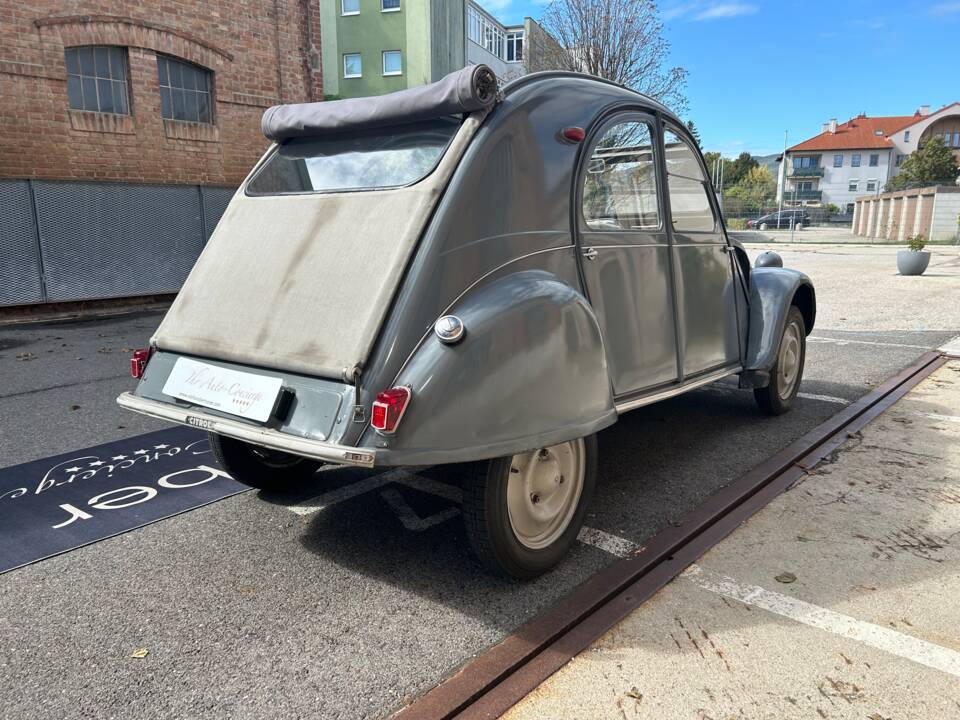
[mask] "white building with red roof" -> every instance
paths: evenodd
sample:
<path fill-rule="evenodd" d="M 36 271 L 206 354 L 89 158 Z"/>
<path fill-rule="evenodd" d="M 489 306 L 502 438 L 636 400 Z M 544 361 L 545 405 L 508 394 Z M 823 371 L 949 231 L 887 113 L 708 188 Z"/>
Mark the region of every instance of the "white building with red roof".
<path fill-rule="evenodd" d="M 933 113 L 925 105 L 909 116 L 868 117 L 864 113 L 838 125 L 836 118 L 823 125 L 822 133 L 786 149 L 786 163 L 781 163 L 778 191 L 786 205 L 818 205 L 835 204 L 843 211 L 852 212 L 854 202 L 857 197 L 881 192 L 889 179 L 898 173 L 903 160 L 931 137 L 940 136 L 960 160 L 960 103 L 953 103 Z"/>

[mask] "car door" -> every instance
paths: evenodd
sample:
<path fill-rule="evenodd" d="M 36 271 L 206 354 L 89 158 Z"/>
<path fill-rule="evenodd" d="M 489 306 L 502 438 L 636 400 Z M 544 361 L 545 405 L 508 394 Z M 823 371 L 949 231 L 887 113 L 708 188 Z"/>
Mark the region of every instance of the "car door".
<path fill-rule="evenodd" d="M 676 332 L 668 237 L 663 219 L 662 198 L 655 148 L 656 124 L 652 116 L 640 113 L 619 114 L 596 130 L 584 155 L 578 179 L 577 209 L 577 233 L 586 290 L 601 327 L 614 394 L 619 397 L 678 379 Z"/>
<path fill-rule="evenodd" d="M 670 230 L 674 259 L 680 363 L 683 378 L 740 363 L 740 347 L 736 305 L 736 291 L 732 248 L 728 246 L 700 157 L 683 131 L 666 124 L 663 129 L 664 155 L 667 189 L 666 199 L 671 221 Z"/>

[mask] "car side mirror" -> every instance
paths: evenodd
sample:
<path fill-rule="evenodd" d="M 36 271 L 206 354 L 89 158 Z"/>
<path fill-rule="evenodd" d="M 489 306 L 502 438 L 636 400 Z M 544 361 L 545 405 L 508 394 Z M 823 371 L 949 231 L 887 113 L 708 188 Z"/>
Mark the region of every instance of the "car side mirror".
<path fill-rule="evenodd" d="M 606 171 L 606 164 L 604 158 L 592 158 L 587 167 L 587 172 L 591 174 L 600 174 Z"/>

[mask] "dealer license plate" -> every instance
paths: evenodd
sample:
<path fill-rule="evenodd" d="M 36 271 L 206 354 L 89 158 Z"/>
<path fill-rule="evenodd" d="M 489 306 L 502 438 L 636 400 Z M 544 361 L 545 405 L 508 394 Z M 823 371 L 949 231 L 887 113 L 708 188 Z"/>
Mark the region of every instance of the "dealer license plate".
<path fill-rule="evenodd" d="M 163 388 L 163 393 L 190 402 L 260 422 L 268 420 L 274 408 L 283 380 L 220 367 L 186 358 L 178 358 Z"/>

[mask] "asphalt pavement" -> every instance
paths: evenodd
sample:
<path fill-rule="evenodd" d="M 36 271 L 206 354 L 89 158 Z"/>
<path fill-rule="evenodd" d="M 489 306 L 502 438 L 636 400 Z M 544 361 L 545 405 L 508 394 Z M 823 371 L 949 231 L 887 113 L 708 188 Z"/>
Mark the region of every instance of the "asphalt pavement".
<path fill-rule="evenodd" d="M 772 419 L 758 413 L 751 394 L 728 380 L 628 414 L 600 436 L 599 486 L 586 524 L 596 531 L 556 571 L 531 584 L 518 584 L 489 577 L 471 556 L 458 517 L 456 471 L 431 469 L 382 477 L 379 470 L 333 469 L 321 472 L 314 483 L 283 496 L 252 491 L 0 576 L 0 718 L 167 718 L 171 717 L 326 718 L 383 718 L 617 558 L 603 547 L 619 538 L 637 544 L 692 510 L 698 503 L 920 356 L 957 335 L 956 312 L 939 323 L 900 322 L 899 329 L 872 329 L 867 298 L 861 323 L 829 322 L 841 297 L 820 295 L 822 323 L 810 338 L 802 394 L 791 414 Z M 0 466 L 7 466 L 158 429 L 164 425 L 120 410 L 113 399 L 132 385 L 126 349 L 144 346 L 161 315 L 144 314 L 78 323 L 0 327 Z M 858 267 L 850 267 L 850 278 L 862 281 Z M 140 647 L 146 657 L 130 657 Z"/>

